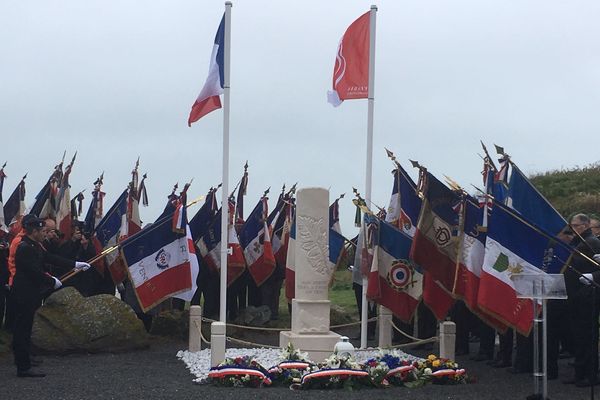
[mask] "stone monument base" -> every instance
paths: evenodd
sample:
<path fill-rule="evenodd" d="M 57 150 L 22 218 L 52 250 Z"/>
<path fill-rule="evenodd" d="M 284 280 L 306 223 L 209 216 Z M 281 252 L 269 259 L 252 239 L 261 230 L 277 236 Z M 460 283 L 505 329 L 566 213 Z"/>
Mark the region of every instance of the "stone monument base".
<path fill-rule="evenodd" d="M 339 341 L 341 336 L 339 334 L 330 331 L 325 333 L 295 333 L 291 331 L 281 331 L 279 341 L 280 347 L 285 348 L 290 342 L 297 349 L 308 353 L 309 358 L 314 362 L 321 362 L 332 354 L 335 344 Z"/>

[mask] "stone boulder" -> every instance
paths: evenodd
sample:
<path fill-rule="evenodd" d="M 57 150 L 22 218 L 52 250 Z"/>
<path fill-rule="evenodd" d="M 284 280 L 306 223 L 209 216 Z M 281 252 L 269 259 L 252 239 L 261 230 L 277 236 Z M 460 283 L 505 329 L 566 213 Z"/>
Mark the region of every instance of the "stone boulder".
<path fill-rule="evenodd" d="M 45 303 L 36 313 L 33 326 L 32 341 L 33 347 L 42 352 L 59 354 L 79 352 L 97 353 L 102 352 L 120 352 L 144 348 L 149 346 L 149 337 L 144 328 L 143 324 L 128 305 L 114 296 L 105 294 L 84 298 L 75 288 L 67 287 L 52 294 Z"/>

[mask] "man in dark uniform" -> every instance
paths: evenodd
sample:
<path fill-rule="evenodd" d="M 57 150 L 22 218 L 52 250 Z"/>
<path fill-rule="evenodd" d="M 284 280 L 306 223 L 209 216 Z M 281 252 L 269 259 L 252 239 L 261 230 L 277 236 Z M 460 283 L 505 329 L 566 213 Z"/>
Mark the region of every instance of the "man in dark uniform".
<path fill-rule="evenodd" d="M 32 328 L 35 311 L 40 307 L 44 292 L 50 289 L 57 289 L 63 285 L 58 279 L 44 271 L 44 264 L 48 263 L 69 268 L 76 268 L 85 269 L 89 268 L 89 264 L 69 261 L 47 252 L 40 243 L 45 239 L 44 221 L 30 214 L 23 217 L 22 223 L 25 233 L 15 255 L 15 274 L 11 292 L 11 299 L 14 311 L 13 350 L 18 377 L 42 377 L 46 375 L 32 369 L 30 354 Z"/>
<path fill-rule="evenodd" d="M 570 244 L 586 257 L 576 254 L 572 258 L 569 269 L 565 271 L 565 281 L 568 297 L 568 303 L 573 331 L 575 362 L 575 374 L 573 378 L 563 382 L 566 383 L 575 383 L 578 387 L 583 387 L 597 384 L 598 362 L 598 345 L 600 304 L 600 293 L 578 274 L 583 274 L 597 282 L 600 282 L 600 270 L 594 262 L 590 261 L 595 255 L 600 253 L 600 240 L 594 236 L 590 228 L 590 218 L 584 214 L 576 214 L 570 221 L 571 228 L 575 234 Z"/>

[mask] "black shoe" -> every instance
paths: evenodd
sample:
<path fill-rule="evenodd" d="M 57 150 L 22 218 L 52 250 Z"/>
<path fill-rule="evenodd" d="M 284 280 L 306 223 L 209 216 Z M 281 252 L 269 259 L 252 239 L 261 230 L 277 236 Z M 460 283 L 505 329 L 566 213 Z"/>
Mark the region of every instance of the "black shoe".
<path fill-rule="evenodd" d="M 21 371 L 17 371 L 17 377 L 24 377 L 41 378 L 47 376 L 43 373 L 35 370 L 30 368 L 31 369 Z"/>
<path fill-rule="evenodd" d="M 42 363 L 43 365 L 43 360 L 39 358 L 30 357 L 30 362 L 31 366 L 36 367 L 41 365 Z"/>
<path fill-rule="evenodd" d="M 591 381 L 588 379 L 584 379 L 576 382 L 575 385 L 577 387 L 582 387 L 580 388 L 594 386 L 598 385 L 598 381 L 597 380 Z"/>

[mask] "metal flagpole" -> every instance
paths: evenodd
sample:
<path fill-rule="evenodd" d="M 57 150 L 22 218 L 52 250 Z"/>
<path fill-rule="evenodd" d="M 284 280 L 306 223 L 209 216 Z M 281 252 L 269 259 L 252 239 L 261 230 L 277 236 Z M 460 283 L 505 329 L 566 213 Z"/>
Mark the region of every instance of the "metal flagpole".
<path fill-rule="evenodd" d="M 228 222 L 229 206 L 228 202 L 229 184 L 229 149 L 230 105 L 230 52 L 231 30 L 231 13 L 232 3 L 228 0 L 225 4 L 224 60 L 224 101 L 223 108 L 224 112 L 223 133 L 222 185 L 221 231 L 221 248 L 220 252 L 221 256 L 220 281 L 220 308 L 219 321 L 226 324 L 227 259 L 228 251 Z"/>
<path fill-rule="evenodd" d="M 366 171 L 365 196 L 366 204 L 371 204 L 372 186 L 372 168 L 373 126 L 374 104 L 375 43 L 376 25 L 376 18 L 377 6 L 372 4 L 370 9 L 369 56 L 369 68 L 368 91 L 368 115 L 366 161 Z M 367 348 L 368 303 L 366 295 L 368 283 L 368 279 L 365 275 L 362 280 L 362 298 L 361 321 L 361 348 Z"/>

